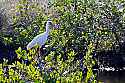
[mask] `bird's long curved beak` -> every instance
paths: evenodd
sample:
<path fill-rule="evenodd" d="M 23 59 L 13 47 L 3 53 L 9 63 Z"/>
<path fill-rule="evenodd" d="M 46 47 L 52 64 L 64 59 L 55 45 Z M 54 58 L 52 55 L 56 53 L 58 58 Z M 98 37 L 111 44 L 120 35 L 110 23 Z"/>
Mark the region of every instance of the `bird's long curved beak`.
<path fill-rule="evenodd" d="M 59 29 L 60 27 L 60 25 L 58 24 L 54 24 L 53 27 L 55 29 Z"/>
<path fill-rule="evenodd" d="M 52 28 L 53 30 L 61 28 L 60 27 L 60 25 L 56 23 L 52 22 L 54 21 L 49 20 L 47 21 Z"/>

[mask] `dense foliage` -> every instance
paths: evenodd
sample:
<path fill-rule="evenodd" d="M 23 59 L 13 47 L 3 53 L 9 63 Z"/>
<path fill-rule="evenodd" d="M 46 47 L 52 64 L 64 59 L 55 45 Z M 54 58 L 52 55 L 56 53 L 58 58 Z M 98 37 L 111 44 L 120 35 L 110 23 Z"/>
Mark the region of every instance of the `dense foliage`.
<path fill-rule="evenodd" d="M 8 24 L 7 28 L 11 29 L 11 32 L 6 32 L 9 30 L 3 29 L 6 30 L 0 33 L 1 37 L 1 41 L 5 41 L 3 43 L 11 46 L 16 53 L 17 54 L 16 61 L 9 65 L 8 66 L 8 61 L 4 59 L 3 64 L 0 64 L 0 82 L 27 82 L 31 81 L 35 82 L 56 83 L 69 83 L 67 82 L 75 83 L 79 83 L 83 82 L 88 83 L 96 83 L 96 76 L 98 75 L 93 73 L 93 67 L 96 63 L 97 59 L 95 58 L 97 52 L 109 50 L 114 49 L 118 50 L 117 46 L 121 47 L 124 42 L 124 15 L 123 17 L 124 11 L 119 11 L 117 5 L 125 1 L 117 0 L 98 1 L 92 0 L 57 0 L 53 1 L 48 4 L 48 12 L 44 11 L 44 9 L 39 5 L 35 3 L 31 2 L 33 0 L 22 0 L 18 2 L 18 3 L 12 16 L 12 24 Z M 34 47 L 32 50 L 28 51 L 25 48 L 29 41 L 31 41 L 36 35 L 45 31 L 45 22 L 48 18 L 48 17 L 52 19 L 54 23 L 61 25 L 59 29 L 51 31 L 48 40 L 41 50 L 42 52 L 41 56 L 38 56 L 37 49 L 38 46 Z M 13 56 L 12 54 L 8 56 Z"/>

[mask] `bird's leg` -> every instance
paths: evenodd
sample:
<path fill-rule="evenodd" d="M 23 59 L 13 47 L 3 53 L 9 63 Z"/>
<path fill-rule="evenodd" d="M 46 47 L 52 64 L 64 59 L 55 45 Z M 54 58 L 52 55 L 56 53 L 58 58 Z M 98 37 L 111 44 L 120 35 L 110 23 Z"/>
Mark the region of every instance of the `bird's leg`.
<path fill-rule="evenodd" d="M 40 46 L 38 49 L 38 55 L 40 58 L 41 53 Z"/>
<path fill-rule="evenodd" d="M 40 47 L 40 51 L 39 55 L 40 53 L 39 58 L 40 62 L 42 59 L 42 55 L 41 57 L 43 49 L 41 48 Z"/>
<path fill-rule="evenodd" d="M 37 63 L 41 62 L 40 61 L 40 59 L 39 59 L 41 54 L 40 49 L 40 47 L 37 48 L 37 53 L 38 53 L 36 57 L 37 59 Z"/>
<path fill-rule="evenodd" d="M 38 55 L 37 59 L 38 57 L 38 62 L 40 70 L 41 72 L 42 70 L 42 61 L 41 63 L 42 59 L 41 52 L 41 48 L 39 46 L 38 51 Z"/>
<path fill-rule="evenodd" d="M 41 47 L 39 47 L 38 50 L 38 57 L 39 63 L 42 59 L 42 55 L 41 57 L 42 52 L 41 51 Z"/>

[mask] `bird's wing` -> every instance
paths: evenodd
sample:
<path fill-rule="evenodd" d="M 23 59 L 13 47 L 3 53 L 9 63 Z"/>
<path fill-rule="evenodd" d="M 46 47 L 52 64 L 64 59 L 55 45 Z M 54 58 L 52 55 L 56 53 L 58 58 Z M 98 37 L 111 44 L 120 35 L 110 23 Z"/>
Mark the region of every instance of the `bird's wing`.
<path fill-rule="evenodd" d="M 40 36 L 42 35 L 40 34 L 35 37 L 34 38 L 27 46 L 27 49 L 31 49 L 33 47 L 38 44 Z"/>
<path fill-rule="evenodd" d="M 35 37 L 34 38 L 27 46 L 27 49 L 30 49 L 36 45 L 39 45 L 41 48 L 43 44 L 44 45 L 47 39 L 48 35 L 45 31 L 44 33 L 40 34 Z"/>
<path fill-rule="evenodd" d="M 44 33 L 40 35 L 38 39 L 39 42 L 38 43 L 42 48 L 42 45 L 44 45 L 47 39 L 48 35 L 47 33 Z"/>
<path fill-rule="evenodd" d="M 28 50 L 35 46 L 36 42 L 34 39 L 27 45 L 27 50 Z"/>

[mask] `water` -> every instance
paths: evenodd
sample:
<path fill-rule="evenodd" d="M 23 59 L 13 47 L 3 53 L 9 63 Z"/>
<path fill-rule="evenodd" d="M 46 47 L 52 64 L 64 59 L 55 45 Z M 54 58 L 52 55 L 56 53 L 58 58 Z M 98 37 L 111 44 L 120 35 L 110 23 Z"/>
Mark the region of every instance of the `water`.
<path fill-rule="evenodd" d="M 125 70 L 121 71 L 104 71 L 99 73 L 98 76 L 98 80 L 102 82 L 103 83 L 125 83 Z"/>

